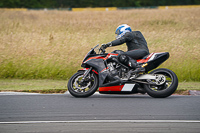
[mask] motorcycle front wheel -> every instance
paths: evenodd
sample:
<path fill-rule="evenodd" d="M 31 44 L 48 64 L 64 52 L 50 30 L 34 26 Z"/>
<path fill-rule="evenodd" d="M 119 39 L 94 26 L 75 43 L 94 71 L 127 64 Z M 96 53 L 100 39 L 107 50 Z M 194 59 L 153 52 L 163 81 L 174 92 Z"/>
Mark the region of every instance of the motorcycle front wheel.
<path fill-rule="evenodd" d="M 84 72 L 85 71 L 80 71 L 76 73 L 69 79 L 68 84 L 68 90 L 72 96 L 77 97 L 88 97 L 94 94 L 98 88 L 98 78 L 96 74 L 92 72 L 83 80 L 82 80 Z"/>
<path fill-rule="evenodd" d="M 178 79 L 175 73 L 172 71 L 168 69 L 164 68 L 158 68 L 160 69 L 153 70 L 153 71 L 149 73 L 152 74 L 157 74 L 164 75 L 166 80 L 165 81 L 162 85 L 155 85 L 157 84 L 153 85 L 147 84 L 144 85 L 144 89 L 146 90 L 147 94 L 151 96 L 151 97 L 158 98 L 164 98 L 169 96 L 173 94 L 176 90 L 178 86 Z M 155 81 L 151 81 L 149 82 L 153 82 Z"/>

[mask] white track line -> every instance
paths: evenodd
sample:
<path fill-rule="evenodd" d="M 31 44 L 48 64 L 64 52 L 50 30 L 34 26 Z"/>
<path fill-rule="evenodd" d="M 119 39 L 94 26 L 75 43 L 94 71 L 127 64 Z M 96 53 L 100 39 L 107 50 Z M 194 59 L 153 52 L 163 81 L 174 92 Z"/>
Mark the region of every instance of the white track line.
<path fill-rule="evenodd" d="M 21 121 L 5 122 L 0 122 L 0 124 L 30 124 L 45 123 L 200 123 L 200 120 L 81 120 L 83 121 L 79 120 L 81 121 Z"/>
<path fill-rule="evenodd" d="M 0 92 L 0 95 L 41 95 L 38 93 L 34 93 L 20 92 Z"/>

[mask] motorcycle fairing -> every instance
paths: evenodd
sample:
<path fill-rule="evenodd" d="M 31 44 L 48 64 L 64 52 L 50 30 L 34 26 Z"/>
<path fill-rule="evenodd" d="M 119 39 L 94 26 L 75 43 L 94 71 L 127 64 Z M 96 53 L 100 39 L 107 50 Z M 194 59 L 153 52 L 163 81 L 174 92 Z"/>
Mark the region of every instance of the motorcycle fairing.
<path fill-rule="evenodd" d="M 150 58 L 151 58 L 154 53 L 149 54 L 148 56 L 146 56 L 142 59 L 138 59 L 137 62 L 140 63 L 144 63 L 148 62 Z"/>
<path fill-rule="evenodd" d="M 110 59 L 110 58 L 118 56 L 118 54 L 114 53 L 108 53 L 106 57 L 105 56 L 104 60 Z"/>
<path fill-rule="evenodd" d="M 115 81 L 110 81 L 112 82 L 105 83 L 101 85 L 99 85 L 99 92 L 102 93 L 106 93 L 104 92 L 108 93 L 113 92 L 111 93 L 116 93 L 120 94 L 121 92 L 124 93 L 132 93 L 137 92 L 138 84 L 131 81 L 125 80 L 116 79 Z"/>
<path fill-rule="evenodd" d="M 128 94 L 137 93 L 138 84 L 130 83 L 125 83 L 122 85 L 111 86 L 99 87 L 99 93 L 108 94 Z"/>
<path fill-rule="evenodd" d="M 89 69 L 90 68 L 85 68 L 78 70 L 79 71 L 85 71 Z M 98 72 L 94 70 L 91 70 L 96 74 L 98 74 Z"/>
<path fill-rule="evenodd" d="M 113 81 L 107 83 L 106 81 L 107 77 L 110 78 L 115 78 L 109 76 L 108 68 L 105 62 L 114 57 L 118 56 L 118 54 L 114 53 L 107 53 L 109 54 L 105 54 L 91 55 L 85 58 L 84 62 L 82 63 L 86 66 L 89 66 L 94 68 L 93 73 L 94 71 L 97 75 L 98 73 L 99 81 L 99 92 L 104 93 L 106 92 L 107 93 L 111 92 L 116 93 L 133 93 L 133 92 L 138 89 L 132 89 L 138 87 L 129 84 L 133 84 L 133 82 L 127 81 L 123 82 L 122 80 L 118 80 L 116 79 Z M 169 53 L 167 52 L 163 52 L 165 53 L 152 53 L 142 59 L 136 61 L 142 64 L 147 63 L 149 64 L 145 67 L 146 71 L 147 72 L 155 68 L 169 58 Z"/>
<path fill-rule="evenodd" d="M 95 68 L 95 69 L 99 75 L 99 85 L 101 86 L 105 80 L 109 73 L 108 74 L 107 69 L 108 69 L 105 64 L 105 60 L 106 60 L 113 57 L 113 56 L 117 56 L 119 54 L 109 53 L 107 54 L 101 54 L 94 56 L 92 56 L 83 60 L 86 60 L 82 63 L 86 66 L 90 66 L 94 68 Z"/>
<path fill-rule="evenodd" d="M 83 63 L 86 63 L 91 60 L 96 59 L 94 60 L 99 59 L 105 59 L 103 58 L 107 56 L 105 55 L 89 55 L 84 61 Z"/>
<path fill-rule="evenodd" d="M 104 87 L 100 87 L 99 90 L 100 91 L 126 91 L 131 92 L 135 85 L 135 84 L 126 83 L 123 85 L 109 86 Z"/>
<path fill-rule="evenodd" d="M 147 63 L 149 64 L 145 67 L 146 72 L 147 72 L 155 68 L 156 68 L 165 61 L 169 58 L 169 53 L 167 52 L 164 52 L 160 53 L 152 53 L 142 59 L 137 60 L 137 62 L 142 64 Z"/>
<path fill-rule="evenodd" d="M 87 63 L 89 61 L 93 59 L 101 59 L 106 60 L 114 56 L 118 56 L 118 54 L 112 53 L 107 53 L 109 54 L 105 54 L 91 55 L 87 55 L 87 58 L 84 59 L 83 63 Z"/>
<path fill-rule="evenodd" d="M 97 56 L 95 57 L 91 57 L 87 59 L 84 63 L 86 65 L 94 68 L 97 72 L 99 76 L 98 75 L 99 79 L 99 85 L 102 85 L 108 74 L 106 65 L 105 64 L 104 60 L 103 58 L 105 57 Z"/>

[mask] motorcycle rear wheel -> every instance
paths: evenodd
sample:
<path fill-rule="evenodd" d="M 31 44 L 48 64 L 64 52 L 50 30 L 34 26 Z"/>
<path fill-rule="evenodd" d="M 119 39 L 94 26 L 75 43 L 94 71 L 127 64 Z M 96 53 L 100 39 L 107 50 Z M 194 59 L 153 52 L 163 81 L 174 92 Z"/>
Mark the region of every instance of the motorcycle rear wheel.
<path fill-rule="evenodd" d="M 172 71 L 168 69 L 164 68 L 158 68 L 160 69 L 153 70 L 153 71 L 149 73 L 152 74 L 161 74 L 165 76 L 166 80 L 164 84 L 160 85 L 153 85 L 145 84 L 144 87 L 145 91 L 146 89 L 147 94 L 151 96 L 151 97 L 158 98 L 164 98 L 169 96 L 173 94 L 176 90 L 178 86 L 178 79 L 175 73 Z"/>
<path fill-rule="evenodd" d="M 88 97 L 94 94 L 98 88 L 98 78 L 96 74 L 92 72 L 91 71 L 90 77 L 86 77 L 84 81 L 82 83 L 81 81 L 83 77 L 84 71 L 80 71 L 76 73 L 69 79 L 68 84 L 68 90 L 72 96 L 77 97 Z"/>

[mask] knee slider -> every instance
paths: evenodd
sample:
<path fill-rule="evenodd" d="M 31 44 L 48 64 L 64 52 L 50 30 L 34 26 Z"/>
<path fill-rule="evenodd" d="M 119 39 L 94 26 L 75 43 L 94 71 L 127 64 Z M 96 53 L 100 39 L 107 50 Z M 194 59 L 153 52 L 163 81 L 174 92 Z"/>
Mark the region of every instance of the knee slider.
<path fill-rule="evenodd" d="M 126 55 L 121 54 L 123 55 L 119 55 L 118 58 L 121 63 L 126 63 L 130 60 L 129 59 Z"/>

